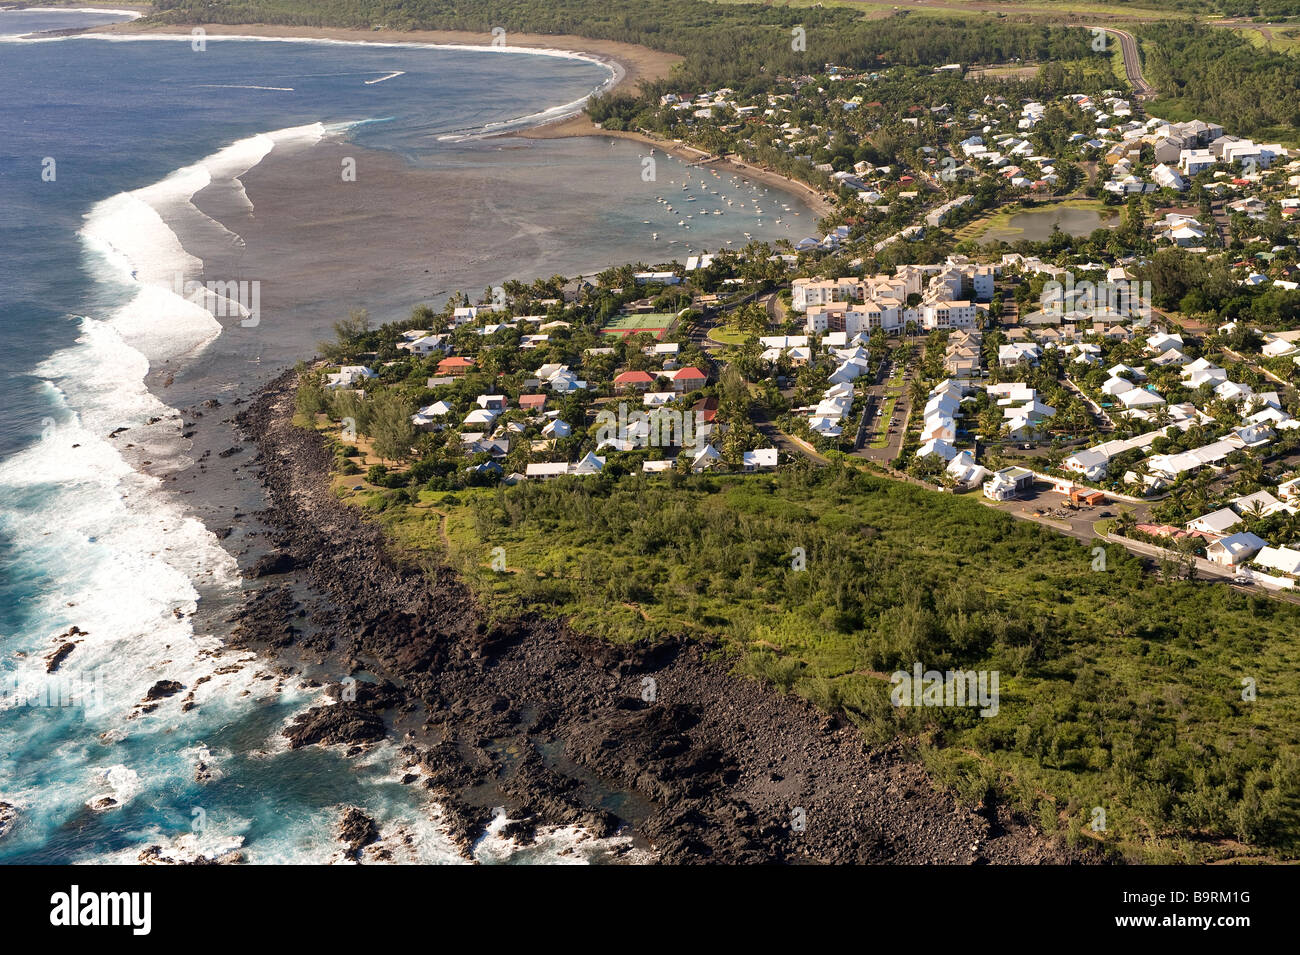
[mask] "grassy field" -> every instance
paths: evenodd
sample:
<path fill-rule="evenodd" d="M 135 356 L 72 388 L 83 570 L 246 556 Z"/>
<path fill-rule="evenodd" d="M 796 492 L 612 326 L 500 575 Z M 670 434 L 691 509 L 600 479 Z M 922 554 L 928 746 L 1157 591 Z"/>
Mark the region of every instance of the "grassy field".
<path fill-rule="evenodd" d="M 443 556 L 462 572 L 492 613 L 532 612 L 569 619 L 576 629 L 619 642 L 683 635 L 715 641 L 738 669 L 845 715 L 870 739 L 912 739 L 939 780 L 974 802 L 997 792 L 1070 840 L 1094 838 L 1145 862 L 1297 855 L 1297 762 L 1300 648 L 1300 609 L 1206 583 L 1153 579 L 1121 547 L 1106 548 L 1106 572 L 1095 572 L 1091 548 L 969 500 L 851 471 L 832 469 L 746 476 L 565 479 L 451 493 L 421 491 L 418 505 L 390 504 L 388 491 L 339 492 L 374 512 L 404 549 Z M 890 705 L 888 674 L 919 662 L 928 667 L 988 670 L 1000 673 L 1000 711 L 989 719 L 964 708 L 898 708 Z M 504 547 L 507 573 L 490 570 L 489 550 Z M 1105 810 L 1107 830 L 1094 834 L 1089 825 L 1097 806 Z M 1242 700 L 1242 678 L 1256 681 L 1258 699 Z"/>
<path fill-rule="evenodd" d="M 748 338 L 750 333 L 736 328 L 723 326 L 710 330 L 709 337 L 715 341 L 730 345 L 738 346 L 743 345 Z"/>
<path fill-rule="evenodd" d="M 1300 26 L 1292 26 L 1250 27 L 1241 28 L 1241 34 L 1255 46 L 1265 49 L 1294 54 L 1300 51 Z"/>

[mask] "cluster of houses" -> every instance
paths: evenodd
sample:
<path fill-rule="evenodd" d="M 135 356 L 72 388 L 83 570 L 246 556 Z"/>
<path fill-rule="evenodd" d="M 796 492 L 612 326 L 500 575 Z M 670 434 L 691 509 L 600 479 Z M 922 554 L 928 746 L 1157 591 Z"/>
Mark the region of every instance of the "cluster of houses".
<path fill-rule="evenodd" d="M 918 458 L 935 455 L 946 463 L 951 461 L 959 455 L 955 445 L 958 428 L 956 420 L 961 414 L 961 406 L 965 393 L 964 387 L 951 379 L 944 379 L 930 391 L 923 412 L 920 436 L 923 443 L 917 453 Z"/>
<path fill-rule="evenodd" d="M 1226 370 L 1203 357 L 1193 360 L 1185 352 L 1182 334 L 1160 332 L 1145 339 L 1150 366 L 1176 366 L 1183 386 L 1194 392 L 1208 386 L 1213 397 L 1236 407 L 1242 424 L 1228 429 L 1219 439 L 1204 446 L 1170 454 L 1150 455 L 1145 461 L 1145 474 L 1129 471 L 1122 477 L 1127 484 L 1143 484 L 1153 492 L 1167 487 L 1183 475 L 1207 466 L 1218 467 L 1235 451 L 1264 447 L 1275 439 L 1277 431 L 1298 428 L 1300 424 L 1284 409 L 1277 391 L 1255 392 L 1248 383 L 1231 381 Z M 1108 369 L 1108 377 L 1100 388 L 1100 397 L 1112 404 L 1111 418 L 1158 425 L 1132 438 L 1109 441 L 1067 457 L 1062 468 L 1094 482 L 1107 478 L 1111 459 L 1136 449 L 1146 450 L 1158 438 L 1199 425 L 1214 426 L 1214 416 L 1190 402 L 1170 404 L 1148 383 L 1148 367 L 1119 363 Z"/>
<path fill-rule="evenodd" d="M 1226 135 L 1221 125 L 1199 121 L 1173 123 L 1153 117 L 1143 122 L 1130 121 L 1096 131 L 1106 138 L 1089 142 L 1105 149 L 1104 160 L 1110 168 L 1111 178 L 1102 186 L 1108 191 L 1123 195 L 1167 189 L 1181 192 L 1187 189 L 1190 181 L 1204 172 L 1218 168 L 1226 178 L 1238 166 L 1248 175 L 1270 168 L 1277 159 L 1288 157 L 1288 151 L 1279 144 L 1258 144 L 1252 140 Z M 1145 148 L 1150 150 L 1154 161 L 1145 178 L 1134 174 Z M 1217 191 L 1227 191 L 1226 185 Z"/>
<path fill-rule="evenodd" d="M 998 272 L 997 266 L 966 263 L 901 266 L 895 275 L 880 274 L 863 278 L 847 277 L 836 279 L 795 279 L 792 285 L 792 304 L 795 311 L 805 315 L 805 330 L 810 334 L 843 332 L 850 336 L 869 335 L 878 328 L 888 334 L 899 334 L 906 330 L 909 323 L 923 330 L 972 328 L 978 323 L 981 311 L 979 302 L 991 301 Z"/>
<path fill-rule="evenodd" d="M 921 443 L 915 454 L 916 458 L 936 457 L 949 464 L 964 452 L 955 447 L 960 429 L 957 420 L 962 416 L 962 404 L 973 399 L 966 385 L 953 379 L 945 379 L 931 390 L 924 408 L 919 436 Z M 1022 382 L 990 383 L 983 384 L 984 390 L 1002 411 L 1003 419 L 1002 432 L 1013 441 L 1028 441 L 1040 437 L 1057 410 L 1042 401 L 1037 390 Z"/>
<path fill-rule="evenodd" d="M 959 143 L 957 148 L 969 162 L 979 164 L 992 174 L 1006 180 L 1013 188 L 1031 191 L 1051 190 L 1061 181 L 1056 168 L 1057 159 L 1039 154 L 1032 140 L 1015 134 L 996 134 L 994 125 L 985 125 L 980 133 L 972 135 Z M 1017 125 L 1021 131 L 1028 131 L 1042 119 L 1045 109 L 1042 103 L 1030 102 L 1023 106 L 1022 115 Z M 956 173 L 961 177 L 967 167 L 957 167 Z"/>
<path fill-rule="evenodd" d="M 850 381 L 840 381 L 829 384 L 817 406 L 796 410 L 806 414 L 809 429 L 824 438 L 839 439 L 843 433 L 843 419 L 850 413 L 854 400 L 854 387 Z"/>
<path fill-rule="evenodd" d="M 1142 523 L 1135 526 L 1137 530 L 1152 536 L 1176 541 L 1188 538 L 1199 538 L 1208 560 L 1223 567 L 1233 569 L 1239 577 L 1272 589 L 1294 589 L 1300 581 L 1300 550 L 1285 546 L 1275 546 L 1251 531 L 1241 529 L 1244 523 L 1257 518 L 1266 518 L 1282 513 L 1293 515 L 1300 513 L 1300 477 L 1295 477 L 1279 485 L 1277 497 L 1266 489 L 1234 498 L 1225 506 L 1189 521 L 1181 527 L 1164 524 Z"/>

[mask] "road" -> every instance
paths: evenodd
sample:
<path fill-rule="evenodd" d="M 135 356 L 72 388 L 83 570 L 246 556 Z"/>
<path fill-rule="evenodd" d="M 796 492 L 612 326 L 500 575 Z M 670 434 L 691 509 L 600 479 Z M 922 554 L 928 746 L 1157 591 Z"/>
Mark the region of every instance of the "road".
<path fill-rule="evenodd" d="M 752 414 L 752 422 L 756 430 L 768 440 L 771 446 L 776 447 L 787 460 L 803 455 L 819 466 L 823 466 L 829 463 L 827 459 L 806 443 L 780 430 L 761 406 L 756 406 Z"/>
<path fill-rule="evenodd" d="M 1146 81 L 1142 73 L 1141 60 L 1136 39 L 1132 34 L 1126 31 L 1107 27 L 1091 27 L 1095 30 L 1099 29 L 1119 39 L 1127 78 L 1139 97 L 1143 99 L 1154 97 L 1156 93 L 1155 89 Z"/>

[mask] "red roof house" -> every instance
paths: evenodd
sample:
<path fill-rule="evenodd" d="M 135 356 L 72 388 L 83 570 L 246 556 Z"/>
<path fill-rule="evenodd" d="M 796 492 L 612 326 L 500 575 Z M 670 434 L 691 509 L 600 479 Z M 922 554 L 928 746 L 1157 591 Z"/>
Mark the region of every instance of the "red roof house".
<path fill-rule="evenodd" d="M 613 383 L 615 389 L 622 391 L 634 390 L 647 391 L 653 383 L 653 377 L 645 371 L 625 371 L 614 378 Z"/>
<path fill-rule="evenodd" d="M 683 393 L 703 388 L 707 382 L 707 375 L 699 369 L 693 366 L 687 366 L 672 373 L 671 377 L 674 391 Z"/>
<path fill-rule="evenodd" d="M 437 369 L 440 374 L 447 375 L 463 375 L 474 367 L 475 362 L 471 359 L 459 356 L 454 356 L 442 360 L 438 364 Z"/>

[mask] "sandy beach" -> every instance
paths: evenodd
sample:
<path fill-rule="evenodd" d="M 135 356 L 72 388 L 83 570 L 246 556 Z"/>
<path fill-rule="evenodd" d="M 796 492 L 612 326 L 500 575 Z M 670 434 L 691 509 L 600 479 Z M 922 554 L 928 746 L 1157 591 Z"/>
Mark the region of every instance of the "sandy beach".
<path fill-rule="evenodd" d="M 261 24 L 227 25 L 207 24 L 201 26 L 209 36 L 246 36 L 291 39 L 329 39 L 343 42 L 428 44 L 435 45 L 490 46 L 495 38 L 491 34 L 460 31 L 414 31 L 376 30 Z M 505 46 L 582 53 L 619 64 L 624 72 L 620 85 L 636 86 L 643 82 L 666 78 L 674 66 L 682 61 L 682 57 L 636 45 L 569 35 L 546 35 L 522 33 L 506 33 Z M 196 25 L 178 24 L 145 24 L 134 21 L 108 25 L 87 32 L 127 34 L 134 33 L 188 34 Z"/>
<path fill-rule="evenodd" d="M 678 141 L 668 140 L 636 131 L 612 131 L 599 128 L 584 113 L 519 132 L 514 135 L 529 139 L 558 139 L 588 136 L 600 136 L 629 140 L 656 147 L 687 162 L 693 163 L 709 159 L 712 154 Z M 745 162 L 733 156 L 712 158 L 707 164 L 712 168 L 727 170 L 768 186 L 795 193 L 821 218 L 830 215 L 836 207 L 821 192 L 806 184 L 771 171 Z"/>
<path fill-rule="evenodd" d="M 586 54 L 618 66 L 623 73 L 610 88 L 639 86 L 643 81 L 655 81 L 669 77 L 674 66 L 683 61 L 680 56 L 637 45 L 572 35 L 551 35 L 508 33 L 504 39 L 508 47 L 558 50 Z M 492 35 L 461 31 L 414 31 L 374 30 L 259 24 L 233 25 L 208 24 L 202 27 L 211 36 L 241 36 L 318 39 L 370 43 L 421 43 L 443 45 L 484 46 L 492 44 Z M 625 139 L 656 147 L 689 163 L 709 157 L 708 153 L 682 143 L 633 131 L 612 131 L 599 128 L 584 114 L 577 114 L 514 134 L 527 139 L 556 139 L 591 136 Z M 709 165 L 737 173 L 762 184 L 795 193 L 821 218 L 832 213 L 835 207 L 818 189 L 770 170 L 744 162 L 735 157 L 717 157 Z M 92 32 L 126 34 L 133 33 L 188 33 L 194 25 L 151 25 L 134 21 L 95 28 Z"/>

